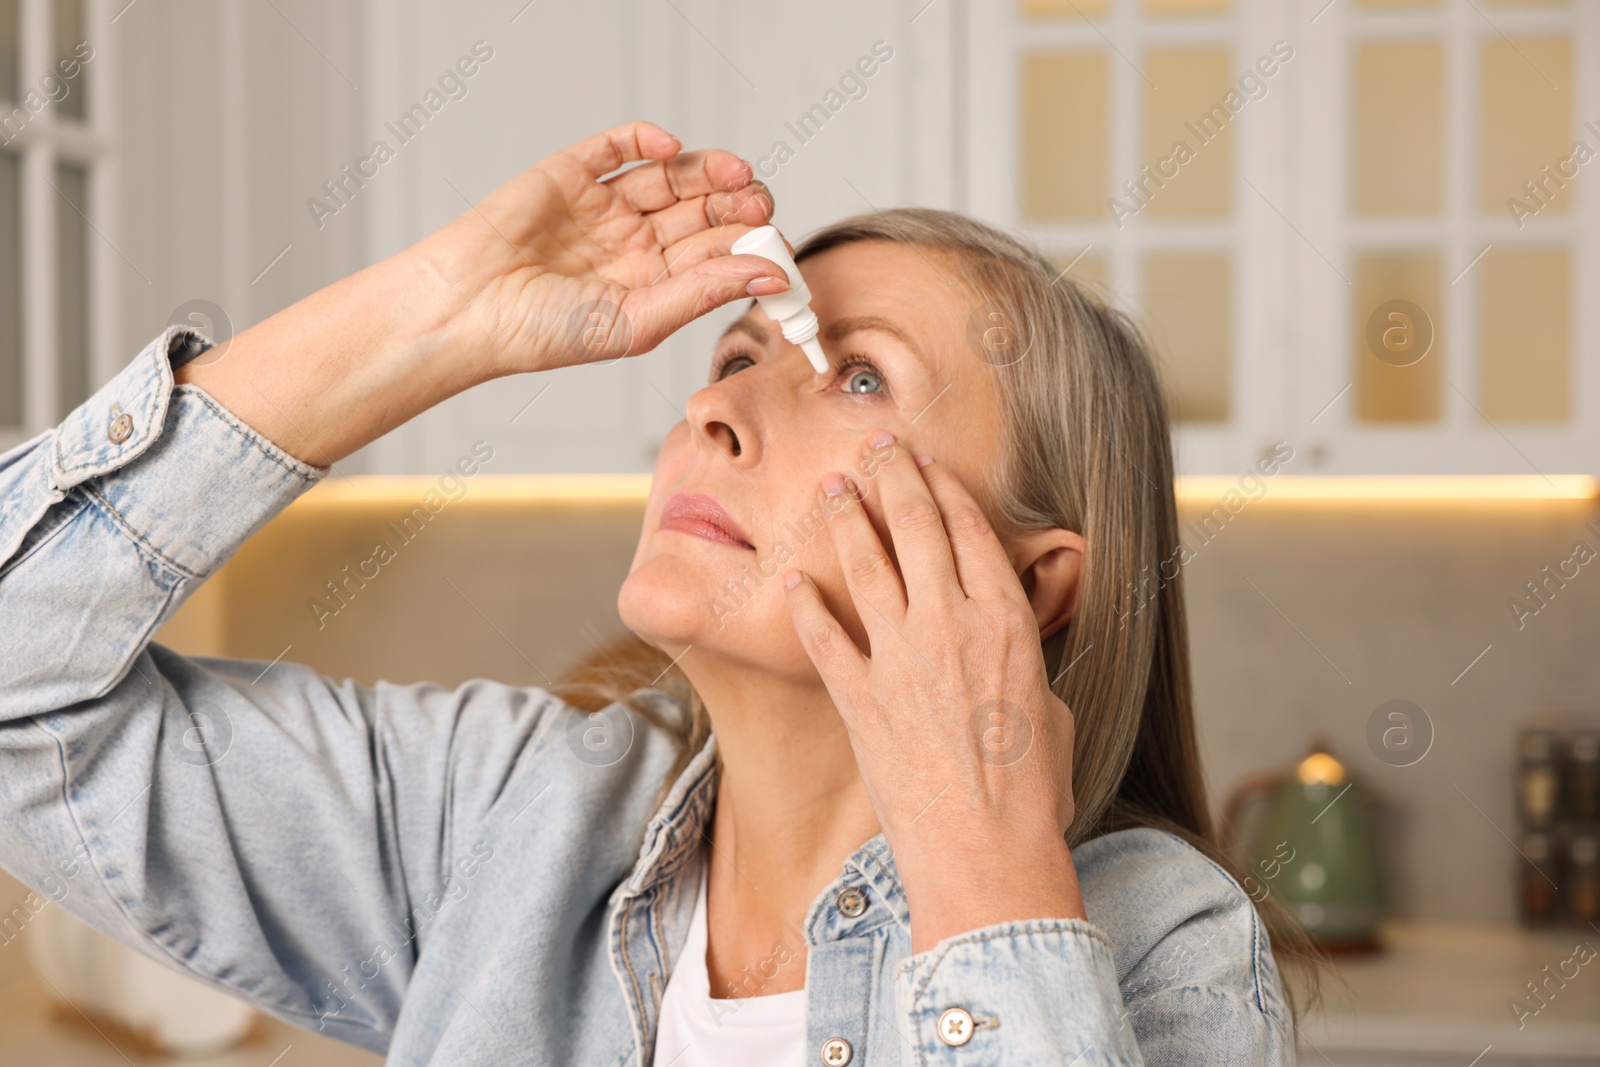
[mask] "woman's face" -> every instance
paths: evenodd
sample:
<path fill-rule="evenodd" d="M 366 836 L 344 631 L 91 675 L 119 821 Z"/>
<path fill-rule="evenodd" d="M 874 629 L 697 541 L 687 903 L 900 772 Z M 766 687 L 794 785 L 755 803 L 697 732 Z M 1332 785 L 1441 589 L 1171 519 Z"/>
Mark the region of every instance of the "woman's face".
<path fill-rule="evenodd" d="M 730 327 L 716 347 L 709 382 L 688 401 L 685 420 L 670 430 L 660 450 L 636 556 L 619 596 L 620 617 L 635 633 L 676 657 L 686 646 L 800 680 L 816 674 L 791 625 L 782 576 L 791 565 L 811 575 L 835 616 L 864 649 L 868 645 L 832 543 L 820 482 L 830 470 L 847 475 L 864 491 L 866 508 L 887 550 L 893 554 L 874 480 L 880 451 L 867 446 L 868 434 L 883 428 L 914 453 L 928 454 L 954 472 L 993 519 L 991 483 L 1002 440 L 998 401 L 989 366 L 967 342 L 967 324 L 976 304 L 940 253 L 882 241 L 849 243 L 810 257 L 801 265 L 831 367 L 821 375 L 756 305 Z M 730 540 L 703 498 L 719 504 L 737 530 Z"/>

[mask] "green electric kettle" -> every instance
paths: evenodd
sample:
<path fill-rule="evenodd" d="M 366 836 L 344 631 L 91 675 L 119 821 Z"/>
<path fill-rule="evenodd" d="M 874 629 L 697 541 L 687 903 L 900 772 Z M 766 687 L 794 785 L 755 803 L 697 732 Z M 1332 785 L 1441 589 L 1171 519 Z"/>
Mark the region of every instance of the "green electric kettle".
<path fill-rule="evenodd" d="M 1229 834 L 1239 833 L 1240 821 L 1255 800 L 1267 802 L 1243 853 L 1249 863 L 1244 888 L 1257 902 L 1275 896 L 1318 944 L 1332 952 L 1370 951 L 1378 948 L 1377 927 L 1387 895 L 1382 853 L 1365 797 L 1344 766 L 1318 742 L 1310 754 L 1287 774 L 1276 773 L 1253 776 L 1238 785 L 1227 805 L 1226 820 Z M 1229 852 L 1239 856 L 1238 841 L 1233 841 Z"/>

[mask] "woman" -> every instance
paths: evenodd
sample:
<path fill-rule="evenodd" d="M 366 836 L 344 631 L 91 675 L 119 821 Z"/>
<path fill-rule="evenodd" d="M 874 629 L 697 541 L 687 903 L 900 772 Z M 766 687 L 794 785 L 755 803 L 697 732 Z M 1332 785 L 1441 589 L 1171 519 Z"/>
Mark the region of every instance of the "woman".
<path fill-rule="evenodd" d="M 687 153 L 659 127 L 637 122 L 552 155 L 438 233 L 238 335 L 222 356 L 173 329 L 61 425 L 0 463 L 0 646 L 7 649 L 0 703 L 0 859 L 31 886 L 70 882 L 66 907 L 152 956 L 281 1017 L 408 1063 L 501 1064 L 1283 1063 L 1293 1060 L 1292 1022 L 1261 921 L 1211 846 L 1192 729 L 1182 604 L 1175 581 L 1132 610 L 1131 583 L 1177 547 L 1167 426 L 1150 359 L 1129 326 L 1008 238 L 955 215 L 904 210 L 828 228 L 798 251 L 832 367 L 819 375 L 753 303 L 718 344 L 710 380 L 663 443 L 620 613 L 639 641 L 600 657 L 559 693 L 495 684 L 354 687 L 294 666 L 179 657 L 148 638 L 239 544 L 344 456 L 448 396 L 501 375 L 646 352 L 700 312 L 788 286 L 780 268 L 728 248 L 771 214 L 772 198 L 743 162 L 722 152 Z M 202 717 L 232 730 L 226 756 L 196 755 L 190 727 Z M 571 322 L 626 324 L 575 345 Z"/>

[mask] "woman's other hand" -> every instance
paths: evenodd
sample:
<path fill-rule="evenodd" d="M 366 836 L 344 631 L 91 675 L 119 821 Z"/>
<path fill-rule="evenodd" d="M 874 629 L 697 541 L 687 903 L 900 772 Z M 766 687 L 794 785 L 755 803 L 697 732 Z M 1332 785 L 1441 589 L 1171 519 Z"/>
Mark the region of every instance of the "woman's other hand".
<path fill-rule="evenodd" d="M 418 247 L 442 276 L 466 297 L 456 331 L 465 342 L 482 344 L 493 365 L 490 374 L 517 373 L 646 353 L 698 315 L 741 297 L 787 289 L 782 270 L 760 257 L 729 255 L 730 246 L 741 235 L 770 220 L 773 198 L 745 161 L 720 149 L 682 153 L 679 140 L 654 124 L 642 121 L 605 131 L 554 154 L 509 181 Z M 606 174 L 642 162 L 609 178 Z"/>
<path fill-rule="evenodd" d="M 848 729 L 857 764 L 905 885 L 912 914 L 913 951 L 922 952 L 947 936 L 1001 922 L 1038 918 L 1084 918 L 1083 906 L 1064 834 L 1073 817 L 1071 774 L 1074 718 L 1050 689 L 1036 618 L 1006 552 L 980 508 L 949 468 L 931 460 L 923 467 L 886 433 L 868 442 L 874 450 L 893 446 L 872 479 L 894 550 L 891 557 L 861 502 L 837 473 L 824 479 L 823 495 L 834 497 L 829 526 L 852 600 L 870 643 L 871 656 L 864 655 L 804 574 L 789 571 L 789 604 L 797 633 Z"/>

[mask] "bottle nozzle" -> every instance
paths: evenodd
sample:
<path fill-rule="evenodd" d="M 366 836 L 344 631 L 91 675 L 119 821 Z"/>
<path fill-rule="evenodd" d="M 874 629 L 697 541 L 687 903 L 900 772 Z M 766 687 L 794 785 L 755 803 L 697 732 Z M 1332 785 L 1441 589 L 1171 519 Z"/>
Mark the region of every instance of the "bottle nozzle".
<path fill-rule="evenodd" d="M 801 342 L 801 348 L 817 373 L 825 373 L 829 367 L 829 363 L 820 343 L 814 338 Z"/>

